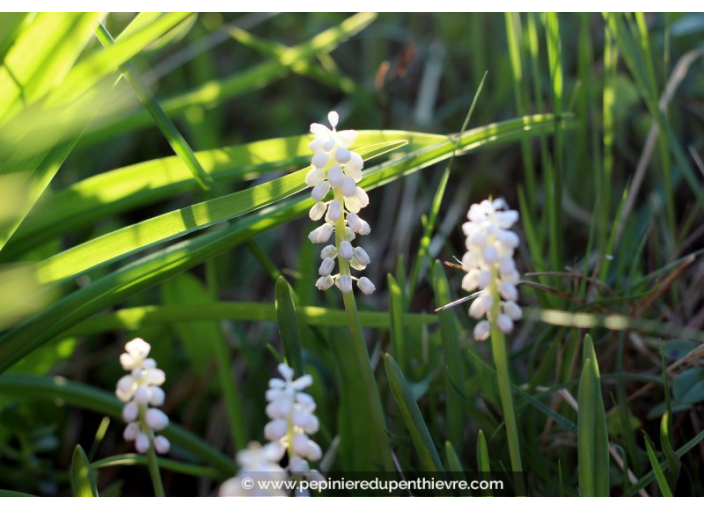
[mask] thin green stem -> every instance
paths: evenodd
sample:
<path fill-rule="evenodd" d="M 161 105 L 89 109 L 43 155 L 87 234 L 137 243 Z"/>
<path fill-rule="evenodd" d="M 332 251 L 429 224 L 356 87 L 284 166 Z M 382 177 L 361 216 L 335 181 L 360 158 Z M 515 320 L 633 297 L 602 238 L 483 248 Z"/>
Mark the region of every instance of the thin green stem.
<path fill-rule="evenodd" d="M 489 290 L 494 299 L 491 316 L 491 339 L 493 355 L 496 367 L 497 377 L 507 434 L 512 468 L 515 473 L 521 473 L 522 467 L 518 430 L 513 402 L 509 372 L 508 359 L 505 338 L 502 330 L 498 327 L 496 319 L 500 313 L 501 302 L 497 284 L 498 274 L 497 267 L 492 267 L 492 281 Z"/>
<path fill-rule="evenodd" d="M 156 498 L 157 497 L 165 497 L 164 490 L 159 468 L 157 456 L 154 445 L 154 434 L 147 424 L 145 417 L 146 409 L 144 406 L 140 406 L 140 414 L 139 419 L 142 430 L 149 435 L 149 448 L 147 452 L 147 462 L 150 475 L 153 485 Z"/>

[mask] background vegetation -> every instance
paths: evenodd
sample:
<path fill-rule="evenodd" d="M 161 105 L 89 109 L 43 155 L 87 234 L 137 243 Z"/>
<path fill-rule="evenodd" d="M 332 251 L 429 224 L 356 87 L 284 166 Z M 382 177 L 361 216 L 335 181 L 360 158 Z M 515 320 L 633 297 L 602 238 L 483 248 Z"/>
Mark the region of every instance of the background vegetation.
<path fill-rule="evenodd" d="M 324 470 L 378 469 L 368 437 L 388 443 L 400 470 L 510 470 L 508 447 L 489 344 L 472 341 L 466 303 L 435 314 L 433 310 L 461 296 L 461 271 L 442 265 L 465 252 L 460 226 L 471 203 L 500 195 L 521 212 L 519 267 L 525 278 L 520 290 L 527 317 L 507 340 L 527 491 L 534 495 L 704 495 L 703 235 L 704 76 L 701 14 L 522 14 L 171 14 L 160 15 L 94 14 L 0 14 L 0 377 L 0 490 L 68 496 L 75 445 L 86 450 L 101 495 L 151 495 L 145 463 L 122 438 L 119 403 L 111 393 L 121 372 L 117 359 L 126 341 L 139 335 L 153 344 L 153 356 L 167 373 L 165 410 L 173 421 L 166 434 L 175 446 L 161 466 L 167 495 L 209 495 L 235 471 L 233 452 L 263 437 L 265 387 L 280 358 L 299 359 L 315 380 Z M 360 130 L 359 146 L 370 152 L 362 184 L 372 199 L 365 216 L 373 228 L 364 245 L 374 261 L 367 270 L 378 291 L 357 301 L 386 423 L 382 431 L 358 419 L 371 394 L 355 384 L 337 346 L 352 341 L 339 293 L 314 289 L 320 250 L 308 241 L 310 204 L 303 179 L 308 161 L 308 125 L 338 110 L 343 128 Z M 467 131 L 456 137 L 485 75 Z"/>

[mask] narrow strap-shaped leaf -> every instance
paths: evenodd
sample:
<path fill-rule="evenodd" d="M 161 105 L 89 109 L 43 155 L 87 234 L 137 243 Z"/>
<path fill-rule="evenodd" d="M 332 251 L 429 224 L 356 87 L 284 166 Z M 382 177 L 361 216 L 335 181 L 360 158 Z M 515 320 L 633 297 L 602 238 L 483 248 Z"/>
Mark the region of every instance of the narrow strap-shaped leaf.
<path fill-rule="evenodd" d="M 389 354 L 385 354 L 384 359 L 386 373 L 390 388 L 398 405 L 410 435 L 423 470 L 431 472 L 444 470 L 439 456 L 421 413 L 403 374 L 394 359 Z"/>
<path fill-rule="evenodd" d="M 304 372 L 298 320 L 293 297 L 293 291 L 287 280 L 282 276 L 276 281 L 275 303 L 276 315 L 279 332 L 281 337 L 288 364 L 293 368 L 298 377 L 302 376 Z"/>
<path fill-rule="evenodd" d="M 455 317 L 453 309 L 444 309 L 438 313 L 444 357 L 444 362 L 447 366 L 445 378 L 446 404 L 446 418 L 447 422 L 446 435 L 449 440 L 461 449 L 463 442 L 463 433 L 466 426 L 463 415 L 463 406 L 460 395 L 453 389 L 453 383 L 460 388 L 464 388 L 464 371 L 457 332 L 455 325 Z M 445 274 L 444 267 L 441 262 L 436 261 L 432 269 L 432 279 L 436 303 L 447 303 L 451 302 L 450 288 Z"/>
<path fill-rule="evenodd" d="M 306 188 L 305 177 L 311 167 L 308 167 L 280 178 L 245 190 L 173 211 L 115 231 L 72 248 L 40 263 L 36 267 L 37 278 L 40 283 L 48 284 L 74 277 L 106 263 L 117 260 L 159 242 L 167 241 L 264 207 L 289 196 Z M 361 148 L 356 151 L 367 160 L 401 146 L 406 142 L 401 141 L 380 144 L 376 146 Z"/>
<path fill-rule="evenodd" d="M 583 368 L 578 391 L 578 454 L 579 492 L 582 497 L 608 497 L 610 491 L 609 478 L 609 448 L 606 418 L 601 390 L 599 371 L 593 344 L 590 336 L 586 335 L 584 340 L 583 355 Z"/>
<path fill-rule="evenodd" d="M 389 295 L 389 306 L 391 322 L 391 339 L 393 348 L 393 352 L 401 367 L 406 367 L 406 336 L 404 332 L 405 324 L 403 320 L 404 303 L 402 290 L 393 275 L 387 274 L 387 280 Z"/>
<path fill-rule="evenodd" d="M 446 464 L 448 471 L 452 472 L 453 476 L 452 479 L 459 479 L 467 481 L 463 474 L 464 470 L 460 460 L 451 442 L 446 440 L 445 445 L 445 450 Z M 468 488 L 462 492 L 462 495 L 466 497 L 472 497 L 472 491 Z"/>
<path fill-rule="evenodd" d="M 646 447 L 649 460 L 656 480 L 661 492 L 664 497 L 674 497 L 668 484 L 667 479 L 657 459 L 654 448 L 648 435 L 644 432 Z"/>
<path fill-rule="evenodd" d="M 83 449 L 80 445 L 76 445 L 73 454 L 69 477 L 74 497 L 98 497 L 98 493 L 94 473 L 89 461 Z"/>
<path fill-rule="evenodd" d="M 478 472 L 487 473 L 491 472 L 490 460 L 489 456 L 487 443 L 483 431 L 480 429 L 478 433 L 477 444 L 477 458 Z M 487 497 L 492 497 L 493 495 L 491 488 L 484 489 L 484 495 Z"/>
<path fill-rule="evenodd" d="M 90 177 L 45 197 L 29 215 L 0 254 L 4 260 L 10 260 L 31 248 L 49 240 L 47 232 L 53 237 L 84 227 L 101 218 L 108 217 L 167 199 L 179 193 L 196 190 L 199 186 L 192 178 L 192 174 L 177 155 L 143 162 Z M 253 180 L 268 172 L 304 166 L 310 160 L 309 135 L 271 139 L 195 153 L 200 165 L 218 185 L 235 180 Z M 412 151 L 445 141 L 445 136 L 405 131 L 358 131 L 358 136 L 354 149 L 385 142 L 408 140 L 408 145 L 405 150 Z"/>
<path fill-rule="evenodd" d="M 169 304 L 165 306 L 146 306 L 121 309 L 112 313 L 98 315 L 84 321 L 65 332 L 66 337 L 91 335 L 114 330 L 136 330 L 151 325 L 160 325 L 207 320 L 257 321 L 268 322 L 277 322 L 277 311 L 274 304 L 249 302 L 227 302 L 221 301 L 204 304 L 191 303 L 187 305 Z M 296 313 L 299 322 L 311 326 L 344 327 L 347 323 L 345 311 L 313 306 L 296 306 Z M 385 312 L 361 311 L 359 316 L 363 326 L 369 328 L 389 329 L 391 325 L 389 314 Z M 438 317 L 433 314 L 415 314 L 407 313 L 402 316 L 401 320 L 406 327 L 420 327 L 438 323 Z"/>
<path fill-rule="evenodd" d="M 311 198 L 300 197 L 253 214 L 238 220 L 228 227 L 167 248 L 136 261 L 120 269 L 61 299 L 0 337 L 0 372 L 5 370 L 29 352 L 57 336 L 80 321 L 145 289 L 153 286 L 175 274 L 179 273 L 275 227 L 307 213 L 314 202 Z M 398 160 L 370 169 L 363 181 L 364 189 L 370 190 L 450 157 L 455 143 L 449 141 L 413 152 Z M 551 116 L 539 115 L 470 130 L 462 137 L 461 148 L 467 151 L 512 140 L 530 130 L 538 134 L 550 129 Z"/>

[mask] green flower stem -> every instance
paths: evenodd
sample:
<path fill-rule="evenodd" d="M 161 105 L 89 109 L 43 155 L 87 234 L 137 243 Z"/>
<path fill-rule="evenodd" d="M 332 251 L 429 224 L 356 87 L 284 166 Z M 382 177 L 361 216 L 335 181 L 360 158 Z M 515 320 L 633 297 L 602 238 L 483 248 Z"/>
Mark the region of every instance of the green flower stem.
<path fill-rule="evenodd" d="M 499 389 L 506 427 L 511 463 L 514 472 L 522 472 L 522 467 L 518 431 L 515 412 L 513 403 L 508 363 L 508 356 L 505 339 L 503 332 L 497 325 L 496 320 L 500 313 L 501 302 L 497 284 L 498 275 L 497 267 L 492 267 L 492 282 L 489 287 L 489 291 L 494 299 L 491 316 L 491 339 L 493 355 L 496 368 Z"/>
<path fill-rule="evenodd" d="M 341 381 L 340 455 L 345 468 L 354 471 L 393 471 L 393 464 L 383 411 L 375 378 L 372 370 L 353 291 L 342 295 L 351 337 L 350 341 L 344 338 L 334 339 L 331 346 L 338 361 Z M 335 241 L 338 252 L 345 232 L 345 219 L 343 213 L 335 224 Z M 338 255 L 338 264 L 342 275 L 350 275 L 350 263 Z M 344 204 L 344 199 L 339 189 L 334 189 L 334 199 Z"/>
<path fill-rule="evenodd" d="M 165 494 L 159 468 L 157 454 L 154 445 L 154 434 L 147 424 L 145 418 L 146 409 L 144 406 L 140 406 L 140 414 L 139 418 L 141 429 L 149 435 L 149 448 L 147 452 L 147 462 L 150 475 L 153 485 L 156 498 L 157 497 L 165 497 Z"/>

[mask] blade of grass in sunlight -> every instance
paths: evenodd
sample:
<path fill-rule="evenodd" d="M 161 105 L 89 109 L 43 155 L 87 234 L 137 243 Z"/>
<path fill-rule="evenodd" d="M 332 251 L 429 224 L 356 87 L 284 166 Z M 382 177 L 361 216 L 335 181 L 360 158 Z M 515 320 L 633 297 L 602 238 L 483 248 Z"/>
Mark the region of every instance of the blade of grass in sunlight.
<path fill-rule="evenodd" d="M 83 448 L 77 444 L 74 451 L 70 468 L 69 475 L 72 490 L 75 497 L 99 497 L 95 477 L 92 468 Z"/>
<path fill-rule="evenodd" d="M 170 118 L 179 115 L 194 106 L 205 106 L 211 108 L 226 100 L 263 87 L 276 79 L 284 76 L 291 67 L 302 61 L 311 59 L 318 53 L 331 51 L 344 41 L 366 28 L 376 17 L 376 13 L 358 13 L 348 18 L 340 24 L 325 31 L 312 38 L 311 40 L 289 49 L 280 56 L 221 80 L 215 80 L 201 85 L 194 89 L 159 101 L 163 109 Z M 131 132 L 150 124 L 151 119 L 148 113 L 143 111 L 135 111 L 117 116 L 112 116 L 97 124 L 96 128 L 90 132 L 82 143 L 94 143 L 111 138 L 120 133 Z"/>
<path fill-rule="evenodd" d="M 310 198 L 300 197 L 257 212 L 235 222 L 227 227 L 175 245 L 136 261 L 98 280 L 64 298 L 0 337 L 0 373 L 29 352 L 67 329 L 77 322 L 140 291 L 155 285 L 169 277 L 196 265 L 291 219 L 307 214 L 313 202 Z M 399 159 L 368 170 L 361 184 L 365 190 L 370 190 L 450 157 L 454 150 L 455 142 L 451 140 L 409 154 Z M 539 115 L 470 130 L 461 139 L 461 150 L 467 151 L 516 139 L 521 136 L 530 136 L 543 129 L 550 129 L 552 125 L 552 116 Z"/>
<path fill-rule="evenodd" d="M 656 480 L 663 497 L 672 497 L 673 495 L 666 478 L 659 464 L 651 441 L 647 434 L 645 434 L 645 441 L 648 457 Z"/>
<path fill-rule="evenodd" d="M 178 194 L 196 190 L 199 186 L 177 155 L 136 164 L 90 177 L 42 199 L 0 254 L 5 259 L 11 259 L 48 240 L 46 235 L 57 236 L 86 226 L 98 220 L 164 200 Z M 253 180 L 269 172 L 303 166 L 309 162 L 309 135 L 294 137 L 280 138 L 195 153 L 200 164 L 218 185 L 232 181 Z M 414 150 L 441 142 L 447 138 L 443 136 L 400 131 L 360 131 L 355 148 L 389 142 L 408 140 L 407 150 Z"/>

